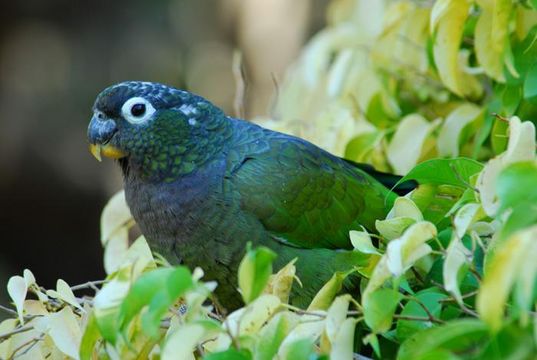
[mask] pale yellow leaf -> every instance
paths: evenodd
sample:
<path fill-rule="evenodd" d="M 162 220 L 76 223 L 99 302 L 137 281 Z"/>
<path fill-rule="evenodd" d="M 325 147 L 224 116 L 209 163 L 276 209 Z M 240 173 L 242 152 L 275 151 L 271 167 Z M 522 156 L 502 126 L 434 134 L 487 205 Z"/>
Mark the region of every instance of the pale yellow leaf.
<path fill-rule="evenodd" d="M 448 0 L 436 2 L 433 8 L 431 18 L 431 31 L 435 31 L 433 49 L 434 59 L 440 78 L 447 88 L 459 96 L 463 96 L 469 94 L 470 87 L 464 85 L 459 56 L 459 50 L 465 23 L 469 14 L 470 4 L 468 0 Z"/>
<path fill-rule="evenodd" d="M 275 295 L 279 298 L 282 303 L 288 303 L 290 294 L 294 280 L 296 279 L 296 268 L 294 264 L 297 260 L 297 258 L 295 258 L 285 266 L 278 271 L 277 273 L 270 276 L 268 283 L 264 291 L 266 293 Z"/>
<path fill-rule="evenodd" d="M 33 285 L 36 284 L 36 280 L 35 277 L 32 272 L 28 269 L 24 269 L 23 273 L 23 277 L 24 277 L 26 283 L 26 287 L 29 288 Z"/>
<path fill-rule="evenodd" d="M 78 352 L 82 335 L 78 319 L 69 307 L 65 307 L 59 312 L 48 315 L 48 322 L 49 328 L 48 333 L 60 351 L 74 359 L 78 359 Z"/>
<path fill-rule="evenodd" d="M 536 134 L 535 125 L 529 121 L 520 122 L 522 121 L 516 116 L 510 118 L 509 123 L 509 137 L 508 146 L 504 156 L 504 163 L 507 164 L 522 161 L 527 161 L 535 159 L 536 141 Z"/>
<path fill-rule="evenodd" d="M 460 136 L 465 126 L 474 121 L 482 112 L 481 108 L 471 103 L 464 103 L 456 108 L 449 114 L 441 127 L 437 142 L 438 152 L 440 156 L 458 157 L 459 153 L 459 146 Z"/>
<path fill-rule="evenodd" d="M 472 252 L 467 249 L 462 243 L 459 237 L 453 236 L 447 250 L 446 258 L 443 264 L 443 280 L 445 289 L 452 294 L 459 304 L 462 304 L 462 298 L 459 287 L 457 278 L 459 271 L 463 265 L 471 262 Z"/>
<path fill-rule="evenodd" d="M 84 311 L 82 307 L 77 300 L 68 284 L 62 279 L 58 279 L 56 286 L 56 291 L 52 290 L 47 290 L 47 295 L 54 298 L 60 299 L 69 304 L 83 311 Z"/>
<path fill-rule="evenodd" d="M 403 233 L 408 227 L 417 221 L 413 218 L 400 216 L 402 217 L 397 217 L 386 220 L 376 220 L 375 226 L 380 235 L 381 235 L 388 240 L 392 240 L 400 237 Z"/>
<path fill-rule="evenodd" d="M 358 231 L 352 230 L 349 232 L 349 236 L 354 249 L 360 252 L 367 254 L 380 254 L 373 244 L 370 236 L 368 232 L 364 229 L 363 231 Z"/>
<path fill-rule="evenodd" d="M 422 152 L 422 148 L 427 137 L 436 124 L 430 123 L 422 116 L 418 114 L 411 114 L 404 117 L 401 121 L 387 149 L 387 157 L 396 174 L 403 175 L 412 169 L 417 163 Z"/>
<path fill-rule="evenodd" d="M 415 221 L 419 221 L 423 220 L 423 216 L 420 210 L 414 202 L 410 198 L 406 197 L 398 197 L 395 201 L 393 207 L 387 215 L 385 219 L 391 219 L 399 217 L 408 217 L 414 219 Z"/>
<path fill-rule="evenodd" d="M 475 44 L 474 46 L 478 62 L 484 70 L 486 74 L 497 81 L 502 82 L 506 80 L 503 72 L 503 68 L 505 60 L 505 48 L 509 14 L 506 17 L 502 15 L 498 16 L 494 16 L 495 10 L 490 10 L 485 8 L 479 17 L 475 28 L 474 39 Z M 502 29 L 496 29 L 495 26 L 501 25 Z M 494 3 L 506 1 L 504 0 L 496 0 Z M 500 25 L 498 21 L 504 22 Z M 501 37 L 500 41 L 497 40 Z"/>
<path fill-rule="evenodd" d="M 457 237 L 462 240 L 462 238 L 472 224 L 486 216 L 480 204 L 472 203 L 466 204 L 458 210 L 453 222 L 456 232 Z"/>
<path fill-rule="evenodd" d="M 23 308 L 25 297 L 26 299 L 27 289 L 26 282 L 24 278 L 20 276 L 13 276 L 8 280 L 7 289 L 8 293 L 16 307 L 20 323 L 24 325 L 24 306 Z"/>
<path fill-rule="evenodd" d="M 535 150 L 536 146 L 535 133 L 535 126 L 532 122 L 528 121 L 521 122 L 519 118 L 515 116 L 510 118 L 509 123 L 509 137 L 507 150 L 488 162 L 480 173 L 476 182 L 476 186 L 479 191 L 479 195 L 481 203 L 487 215 L 494 216 L 498 209 L 499 205 L 496 193 L 496 182 L 498 176 L 505 166 L 514 162 L 531 160 L 535 159 Z"/>
<path fill-rule="evenodd" d="M 287 353 L 291 344 L 298 340 L 306 339 L 312 342 L 316 341 L 321 335 L 325 327 L 325 320 L 323 317 L 312 315 L 303 315 L 300 320 L 300 322 L 285 338 L 280 347 L 278 351 L 278 358 L 287 359 Z M 325 315 L 324 311 L 317 312 L 321 315 Z"/>
<path fill-rule="evenodd" d="M 122 190 L 114 195 L 105 206 L 101 215 L 101 240 L 103 247 L 109 241 L 111 236 L 120 228 L 129 226 L 133 221 L 132 216 L 126 202 L 124 190 Z"/>
<path fill-rule="evenodd" d="M 125 226 L 117 229 L 109 235 L 108 240 L 105 245 L 104 256 L 104 267 L 107 274 L 111 274 L 117 271 L 121 266 L 125 260 L 125 256 L 129 247 L 129 241 L 128 230 Z"/>
<path fill-rule="evenodd" d="M 436 228 L 432 223 L 425 221 L 420 221 L 410 226 L 399 239 L 394 240 L 389 243 L 385 255 L 387 259 L 387 267 L 394 276 L 399 276 L 412 266 L 417 260 L 430 253 L 432 249 L 425 243 L 436 235 Z"/>
<path fill-rule="evenodd" d="M 504 321 L 502 321 L 505 305 L 512 288 L 517 280 L 522 278 L 523 283 L 527 282 L 523 274 L 529 270 L 534 278 L 536 269 L 535 257 L 526 256 L 529 254 L 534 255 L 537 251 L 533 248 L 537 247 L 537 226 L 533 226 L 525 230 L 516 233 L 507 239 L 494 253 L 493 257 L 487 263 L 485 275 L 480 287 L 476 302 L 476 306 L 481 318 L 488 323 L 492 330 L 496 331 L 500 329 Z M 530 283 L 534 284 L 535 278 Z"/>
<path fill-rule="evenodd" d="M 337 56 L 335 60 L 328 73 L 327 84 L 327 95 L 333 98 L 339 96 L 341 92 L 350 66 L 353 59 L 353 51 L 350 49 L 343 49 Z"/>
<path fill-rule="evenodd" d="M 280 300 L 277 296 L 268 294 L 263 294 L 245 307 L 239 309 L 230 314 L 226 319 L 223 326 L 234 336 L 241 336 L 256 333 L 271 316 L 277 311 L 281 304 Z"/>
<path fill-rule="evenodd" d="M 183 360 L 194 359 L 193 352 L 198 344 L 204 339 L 214 336 L 214 331 L 210 331 L 200 324 L 186 324 L 181 326 L 167 336 L 161 355 L 161 360 Z"/>
<path fill-rule="evenodd" d="M 349 294 L 345 294 L 336 298 L 328 310 L 326 316 L 326 324 L 325 322 L 326 330 L 326 334 L 331 343 L 334 342 L 342 324 L 347 317 L 347 314 L 351 297 Z"/>
<path fill-rule="evenodd" d="M 330 353 L 330 360 L 342 360 L 353 359 L 354 339 L 354 334 L 357 320 L 354 318 L 346 318 L 341 324 L 335 337 L 332 341 L 332 347 Z"/>
<path fill-rule="evenodd" d="M 0 322 L 0 334 L 5 334 L 14 330 L 17 325 L 17 320 L 10 318 Z M 11 337 L 0 342 L 0 359 L 8 359 L 11 354 Z"/>

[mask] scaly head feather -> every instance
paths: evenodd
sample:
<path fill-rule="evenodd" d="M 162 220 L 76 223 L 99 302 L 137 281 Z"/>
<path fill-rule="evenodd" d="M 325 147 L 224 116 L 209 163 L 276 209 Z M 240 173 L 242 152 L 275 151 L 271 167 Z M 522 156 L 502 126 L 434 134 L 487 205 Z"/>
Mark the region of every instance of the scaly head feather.
<path fill-rule="evenodd" d="M 172 181 L 185 174 L 189 173 L 221 151 L 230 133 L 226 116 L 220 109 L 201 97 L 191 93 L 156 83 L 130 81 L 117 84 L 107 88 L 98 95 L 93 109 L 94 113 L 88 128 L 88 137 L 92 152 L 99 159 L 101 154 L 119 160 L 125 172 L 133 171 L 145 179 L 159 181 Z"/>

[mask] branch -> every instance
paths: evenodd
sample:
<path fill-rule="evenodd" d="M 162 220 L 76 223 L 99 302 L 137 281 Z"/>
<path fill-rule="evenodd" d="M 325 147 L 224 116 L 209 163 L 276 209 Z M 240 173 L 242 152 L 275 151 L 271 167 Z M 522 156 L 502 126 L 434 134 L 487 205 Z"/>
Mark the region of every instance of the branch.
<path fill-rule="evenodd" d="M 6 333 L 2 334 L 0 334 L 0 342 L 1 342 L 10 337 L 17 334 L 29 331 L 34 329 L 34 327 L 32 326 L 27 326 L 29 325 L 21 327 Z"/>

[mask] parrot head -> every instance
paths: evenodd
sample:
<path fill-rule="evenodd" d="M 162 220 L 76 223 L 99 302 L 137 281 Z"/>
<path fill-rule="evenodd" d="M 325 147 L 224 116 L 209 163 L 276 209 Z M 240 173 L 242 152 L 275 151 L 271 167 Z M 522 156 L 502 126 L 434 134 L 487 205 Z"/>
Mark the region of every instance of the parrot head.
<path fill-rule="evenodd" d="M 124 165 L 141 170 L 144 175 L 169 179 L 179 174 L 190 171 L 202 159 L 208 156 L 203 150 L 203 145 L 207 145 L 212 133 L 219 129 L 225 116 L 220 109 L 201 97 L 191 93 L 156 83 L 130 81 L 117 84 L 107 88 L 98 95 L 93 108 L 93 114 L 88 129 L 88 137 L 91 153 L 100 161 L 101 155 L 118 160 Z"/>

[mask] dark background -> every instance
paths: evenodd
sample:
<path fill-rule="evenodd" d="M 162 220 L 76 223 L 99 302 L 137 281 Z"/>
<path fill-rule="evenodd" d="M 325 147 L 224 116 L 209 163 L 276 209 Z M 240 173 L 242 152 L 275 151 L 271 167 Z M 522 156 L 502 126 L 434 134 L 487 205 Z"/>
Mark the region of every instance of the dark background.
<path fill-rule="evenodd" d="M 0 304 L 8 303 L 5 285 L 9 276 L 22 273 L 24 267 L 33 270 L 39 284 L 49 288 L 55 287 L 56 279 L 62 278 L 72 285 L 104 277 L 99 231 L 99 214 L 110 195 L 121 188 L 120 175 L 112 161 L 97 162 L 89 155 L 85 133 L 94 99 L 101 90 L 114 83 L 126 80 L 156 81 L 187 89 L 206 97 L 232 114 L 235 85 L 232 69 L 233 51 L 240 50 L 243 55 L 247 88 L 244 105 L 247 118 L 267 114 L 276 81 L 283 78 L 286 69 L 299 53 L 300 48 L 312 33 L 323 25 L 326 0 L 198 0 L 122 1 L 27 0 L 3 2 L 0 16 Z"/>

